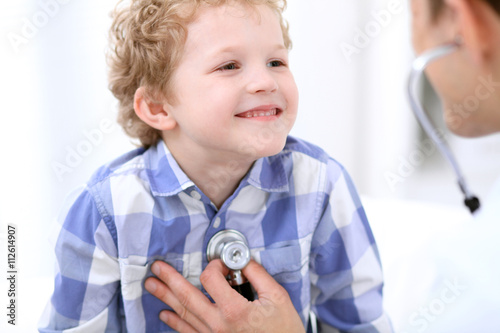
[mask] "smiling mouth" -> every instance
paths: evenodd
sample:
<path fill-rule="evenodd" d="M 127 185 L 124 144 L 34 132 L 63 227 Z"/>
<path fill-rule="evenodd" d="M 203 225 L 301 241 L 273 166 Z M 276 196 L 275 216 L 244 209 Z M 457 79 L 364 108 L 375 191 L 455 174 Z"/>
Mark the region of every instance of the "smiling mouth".
<path fill-rule="evenodd" d="M 271 108 L 273 109 L 263 110 L 252 110 L 244 112 L 241 113 L 236 115 L 236 117 L 245 118 L 246 118 L 269 117 L 278 115 L 282 112 L 280 109 L 276 108 Z"/>

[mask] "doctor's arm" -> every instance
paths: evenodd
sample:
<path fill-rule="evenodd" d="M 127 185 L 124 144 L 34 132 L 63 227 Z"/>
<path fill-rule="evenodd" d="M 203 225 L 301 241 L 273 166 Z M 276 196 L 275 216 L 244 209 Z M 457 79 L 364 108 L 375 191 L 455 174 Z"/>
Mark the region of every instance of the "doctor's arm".
<path fill-rule="evenodd" d="M 243 273 L 255 289 L 258 295 L 258 300 L 250 302 L 230 287 L 225 277 L 228 271 L 219 259 L 210 262 L 200 277 L 201 283 L 216 303 L 213 303 L 199 290 L 188 282 L 174 269 L 167 264 L 159 261 L 152 265 L 152 271 L 158 277 L 146 279 L 145 286 L 148 291 L 171 307 L 176 312 L 164 311 L 160 313 L 160 318 L 168 325 L 177 331 L 185 333 L 194 332 L 274 332 L 301 333 L 305 332 L 302 322 L 291 301 L 286 290 L 282 287 L 266 272 L 264 268 L 253 260 L 243 269 Z"/>

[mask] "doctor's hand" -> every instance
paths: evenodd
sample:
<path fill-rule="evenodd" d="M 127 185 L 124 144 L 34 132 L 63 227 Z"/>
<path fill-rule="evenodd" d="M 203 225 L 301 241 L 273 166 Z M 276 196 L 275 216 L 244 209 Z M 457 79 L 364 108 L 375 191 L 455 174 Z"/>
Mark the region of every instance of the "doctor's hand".
<path fill-rule="evenodd" d="M 152 264 L 152 271 L 158 278 L 148 278 L 145 283 L 146 289 L 152 294 L 172 308 L 175 312 L 165 310 L 160 313 L 160 319 L 172 328 L 182 333 L 195 332 L 270 332 L 305 333 L 303 324 L 290 299 L 287 291 L 272 278 L 261 265 L 252 260 L 242 271 L 245 276 L 259 295 L 257 300 L 250 302 L 230 287 L 225 277 L 229 272 L 220 260 L 212 260 L 201 275 L 200 280 L 205 289 L 216 303 L 213 303 L 198 289 L 191 284 L 173 268 L 164 262 L 158 261 Z"/>

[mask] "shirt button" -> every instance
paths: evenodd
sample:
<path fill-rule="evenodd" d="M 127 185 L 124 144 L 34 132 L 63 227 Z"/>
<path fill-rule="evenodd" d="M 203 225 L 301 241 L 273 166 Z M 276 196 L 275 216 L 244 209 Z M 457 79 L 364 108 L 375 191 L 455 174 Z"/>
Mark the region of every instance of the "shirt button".
<path fill-rule="evenodd" d="M 221 221 L 220 217 L 217 217 L 214 222 L 213 227 L 215 228 L 219 228 L 221 223 Z"/>
<path fill-rule="evenodd" d="M 200 192 L 199 194 L 196 190 L 194 190 L 190 192 L 190 196 L 194 199 L 196 200 L 200 200 L 201 198 Z"/>

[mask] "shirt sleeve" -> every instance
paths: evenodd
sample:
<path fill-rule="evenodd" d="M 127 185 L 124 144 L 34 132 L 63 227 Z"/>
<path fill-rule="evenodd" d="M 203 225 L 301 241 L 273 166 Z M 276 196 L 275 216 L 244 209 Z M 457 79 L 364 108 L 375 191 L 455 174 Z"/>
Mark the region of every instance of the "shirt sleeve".
<path fill-rule="evenodd" d="M 311 289 L 313 300 L 312 309 L 316 314 L 324 332 L 384 333 L 393 331 L 390 321 L 384 311 L 382 303 L 382 293 L 383 281 L 381 265 L 377 247 L 364 210 L 351 178 L 345 170 L 333 160 L 329 160 L 321 208 L 319 215 L 319 224 L 314 234 L 311 246 Z"/>
<path fill-rule="evenodd" d="M 119 280 L 120 276 L 116 242 L 113 238 L 113 221 L 104 209 L 102 204 L 96 201 L 87 187 L 78 190 L 69 197 L 58 219 L 61 228 L 55 246 L 55 250 L 57 261 L 57 267 L 53 294 L 39 322 L 39 332 L 121 332 Z"/>

